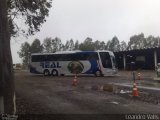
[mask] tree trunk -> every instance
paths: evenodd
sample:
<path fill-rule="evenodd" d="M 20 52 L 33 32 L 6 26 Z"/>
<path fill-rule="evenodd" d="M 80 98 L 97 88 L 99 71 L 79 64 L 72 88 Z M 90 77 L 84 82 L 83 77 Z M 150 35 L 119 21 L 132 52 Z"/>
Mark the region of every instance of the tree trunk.
<path fill-rule="evenodd" d="M 0 113 L 11 114 L 9 115 L 15 114 L 16 110 L 15 99 L 15 92 L 14 81 L 14 77 L 12 63 L 12 59 L 10 45 L 10 37 L 8 21 L 7 12 L 7 0 L 0 0 L 0 104 L 1 102 L 0 111 L 1 109 Z M 4 111 L 1 110 L 5 109 L 4 110 Z"/>

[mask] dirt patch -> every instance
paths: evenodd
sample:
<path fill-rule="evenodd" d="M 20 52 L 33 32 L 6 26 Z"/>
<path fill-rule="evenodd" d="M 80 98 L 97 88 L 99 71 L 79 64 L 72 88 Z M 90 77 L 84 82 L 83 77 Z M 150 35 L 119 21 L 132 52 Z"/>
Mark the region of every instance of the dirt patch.
<path fill-rule="evenodd" d="M 150 93 L 143 92 L 139 92 L 139 96 L 138 97 L 134 97 L 130 94 L 132 93 L 124 93 L 126 94 L 117 93 L 117 95 L 125 98 L 133 101 L 140 101 L 153 104 L 160 104 L 160 97 Z"/>
<path fill-rule="evenodd" d="M 95 85 L 90 88 L 93 90 L 104 91 L 113 93 L 117 95 L 125 98 L 131 100 L 136 101 L 140 101 L 148 103 L 156 104 L 160 104 L 160 96 L 158 96 L 155 94 L 147 92 L 142 91 L 138 91 L 139 95 L 138 97 L 134 97 L 131 95 L 132 91 L 130 88 L 127 88 L 111 84 L 104 84 L 106 85 L 101 86 L 103 85 L 99 86 L 101 85 Z"/>
<path fill-rule="evenodd" d="M 38 103 L 33 101 L 32 99 L 32 101 L 26 98 L 24 98 L 21 96 L 17 94 L 16 96 L 16 100 L 17 114 L 23 114 L 21 115 L 28 114 L 42 114 L 45 112 L 43 111 L 47 111 L 42 107 L 42 105 Z"/>

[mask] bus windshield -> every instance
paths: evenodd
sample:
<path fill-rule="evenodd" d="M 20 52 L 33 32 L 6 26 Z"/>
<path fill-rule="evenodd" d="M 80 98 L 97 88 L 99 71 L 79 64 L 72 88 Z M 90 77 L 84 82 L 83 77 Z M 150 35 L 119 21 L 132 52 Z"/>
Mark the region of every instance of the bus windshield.
<path fill-rule="evenodd" d="M 100 59 L 101 57 L 102 64 L 104 68 L 112 68 L 112 65 L 111 58 L 108 52 L 102 52 L 98 53 L 100 54 Z"/>

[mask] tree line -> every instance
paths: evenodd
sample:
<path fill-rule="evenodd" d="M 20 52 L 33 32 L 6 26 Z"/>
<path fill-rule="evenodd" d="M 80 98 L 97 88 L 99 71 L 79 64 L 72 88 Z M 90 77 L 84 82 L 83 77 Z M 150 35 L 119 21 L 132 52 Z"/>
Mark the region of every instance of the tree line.
<path fill-rule="evenodd" d="M 84 41 L 80 43 L 78 40 L 74 41 L 73 39 L 68 40 L 64 43 L 63 44 L 61 39 L 57 37 L 53 39 L 54 38 L 49 37 L 44 39 L 42 44 L 39 39 L 35 39 L 30 45 L 28 42 L 23 43 L 19 52 L 18 53 L 20 58 L 22 58 L 22 62 L 24 66 L 26 66 L 28 65 L 29 57 L 31 53 L 53 53 L 57 51 L 67 51 L 80 50 L 84 51 L 95 50 L 109 50 L 114 52 L 119 51 L 131 50 L 138 49 L 142 49 L 156 47 L 160 47 L 160 37 L 155 37 L 151 35 L 150 35 L 147 37 L 145 37 L 143 33 L 139 33 L 141 34 L 131 36 L 129 41 L 128 42 L 128 43 L 124 41 L 119 41 L 118 37 L 114 36 L 112 39 L 107 41 L 108 42 L 102 41 L 98 41 L 100 40 L 93 41 L 93 39 L 89 37 L 87 37 Z"/>

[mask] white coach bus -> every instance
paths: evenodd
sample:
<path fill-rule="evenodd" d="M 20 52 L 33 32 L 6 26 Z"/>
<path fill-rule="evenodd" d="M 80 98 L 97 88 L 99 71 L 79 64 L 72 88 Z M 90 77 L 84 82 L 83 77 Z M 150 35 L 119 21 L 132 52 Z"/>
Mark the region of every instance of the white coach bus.
<path fill-rule="evenodd" d="M 65 75 L 71 75 L 73 74 L 70 69 L 69 69 L 72 62 L 78 62 L 82 70 L 81 74 L 93 74 L 96 76 L 113 75 L 117 73 L 115 58 L 113 52 L 109 51 L 71 51 L 67 52 L 63 51 L 65 52 L 46 53 L 37 53 L 31 54 L 30 67 L 30 72 L 32 73 L 39 74 L 43 74 L 46 76 L 50 75 L 54 76 Z"/>

